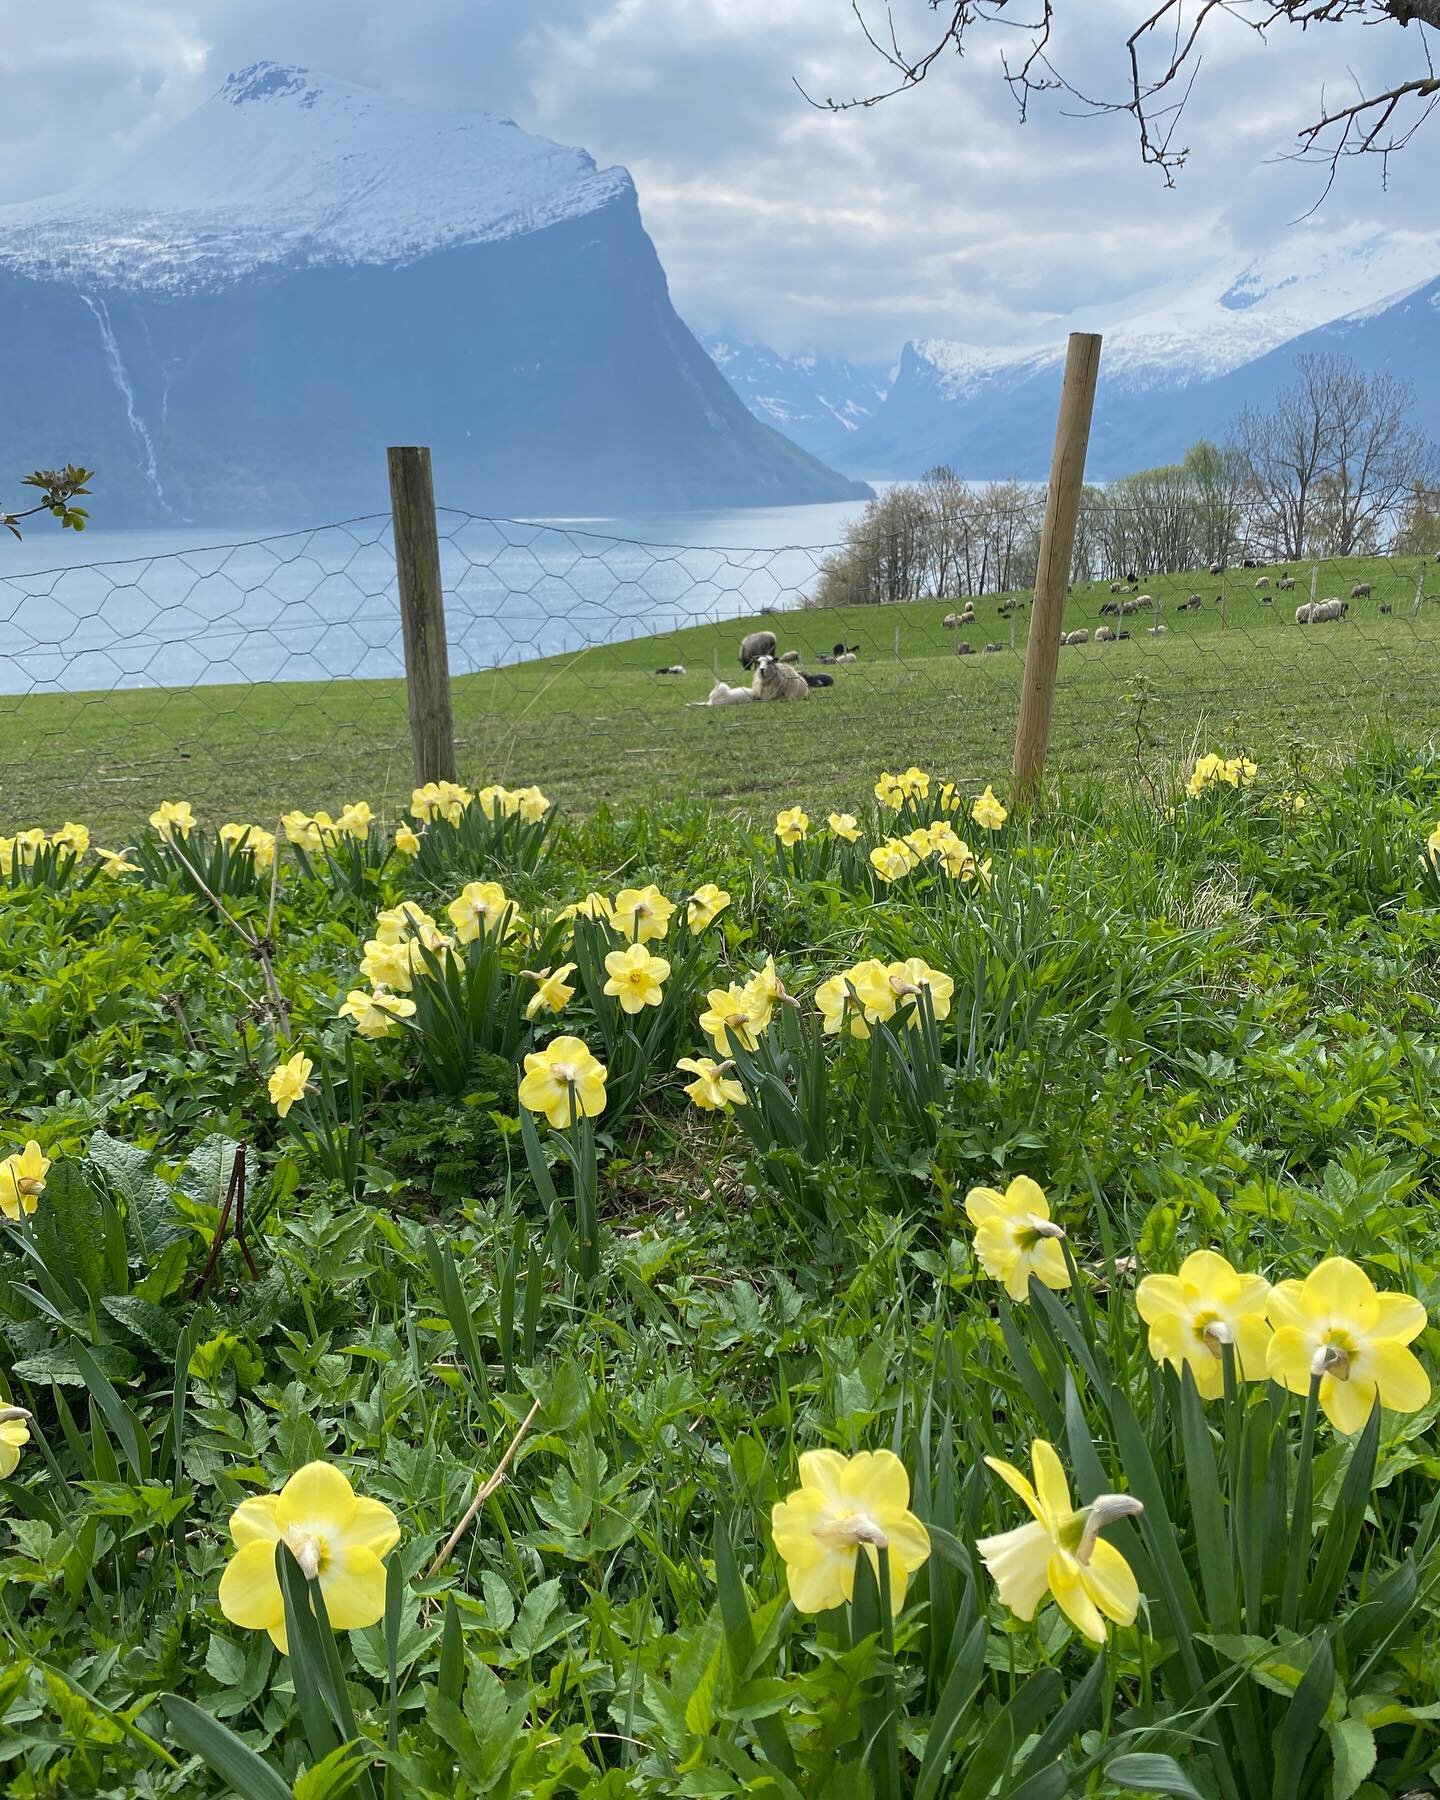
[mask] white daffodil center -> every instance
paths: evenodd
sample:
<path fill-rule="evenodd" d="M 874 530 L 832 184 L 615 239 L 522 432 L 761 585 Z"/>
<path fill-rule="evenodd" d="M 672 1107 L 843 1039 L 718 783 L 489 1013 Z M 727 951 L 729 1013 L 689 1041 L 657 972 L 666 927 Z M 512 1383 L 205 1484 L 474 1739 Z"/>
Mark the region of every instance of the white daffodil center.
<path fill-rule="evenodd" d="M 1028 1213 L 1023 1224 L 1016 1225 L 1015 1240 L 1020 1249 L 1033 1249 L 1038 1241 L 1044 1239 L 1064 1239 L 1066 1235 L 1064 1229 L 1051 1220 L 1044 1219 L 1033 1213 Z"/>
<path fill-rule="evenodd" d="M 1233 1329 L 1229 1322 L 1219 1316 L 1202 1312 L 1196 1316 L 1194 1323 L 1197 1335 L 1202 1346 L 1218 1360 L 1223 1360 L 1223 1346 L 1235 1344 L 1235 1337 Z"/>
<path fill-rule="evenodd" d="M 578 1081 L 578 1074 L 573 1064 L 557 1061 L 552 1066 L 552 1075 L 559 1085 L 568 1086 Z"/>
<path fill-rule="evenodd" d="M 1353 1360 L 1357 1353 L 1357 1348 L 1347 1334 L 1336 1332 L 1316 1348 L 1311 1364 L 1311 1376 L 1329 1377 L 1339 1380 L 1348 1380 L 1351 1376 Z"/>
<path fill-rule="evenodd" d="M 863 1543 L 879 1548 L 888 1548 L 888 1536 L 874 1519 L 866 1513 L 857 1511 L 839 1515 L 816 1526 L 815 1535 L 827 1547 L 839 1549 L 851 1548 Z"/>
<path fill-rule="evenodd" d="M 315 1580 L 328 1565 L 330 1558 L 328 1545 L 323 1538 L 295 1527 L 289 1527 L 285 1535 L 287 1544 L 308 1580 Z"/>

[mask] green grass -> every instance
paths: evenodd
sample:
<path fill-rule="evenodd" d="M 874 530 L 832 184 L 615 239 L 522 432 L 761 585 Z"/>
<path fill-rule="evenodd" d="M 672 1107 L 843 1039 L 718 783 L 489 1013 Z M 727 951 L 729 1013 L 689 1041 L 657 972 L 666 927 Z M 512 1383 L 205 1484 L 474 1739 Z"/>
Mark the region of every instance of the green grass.
<path fill-rule="evenodd" d="M 1003 779 L 1009 768 L 1029 612 L 1003 618 L 995 595 L 979 600 L 972 643 L 1001 642 L 1003 653 L 959 659 L 941 621 L 953 602 L 796 613 L 700 626 L 456 678 L 454 701 L 461 778 L 537 782 L 583 807 L 688 796 L 762 814 L 779 795 L 822 806 L 857 797 L 853 770 L 919 760 L 963 778 Z M 1261 606 L 1248 571 L 1226 577 L 1224 614 L 1213 602 L 1222 584 L 1207 575 L 1155 576 L 1143 585 L 1161 601 L 1164 636 L 1147 637 L 1148 614 L 1127 618 L 1128 642 L 1062 650 L 1050 771 L 1072 777 L 1122 777 L 1180 761 L 1211 742 L 1246 748 L 1260 760 L 1332 761 L 1378 721 L 1417 738 L 1440 730 L 1440 596 L 1433 571 L 1419 616 L 1413 614 L 1419 564 L 1412 559 L 1358 559 L 1321 568 L 1318 594 L 1347 594 L 1357 579 L 1374 587 L 1341 624 L 1297 629 L 1292 614 L 1309 581 Z M 162 794 L 184 794 L 203 815 L 271 820 L 292 806 L 321 807 L 360 794 L 392 814 L 408 795 L 411 775 L 406 699 L 399 682 L 337 681 L 0 699 L 0 818 L 6 828 L 82 816 L 110 835 L 130 834 Z M 739 683 L 736 648 L 741 632 L 767 623 L 812 666 L 837 638 L 861 644 L 860 663 L 835 670 L 836 686 L 799 706 L 698 709 L 716 674 Z M 1065 626 L 1096 628 L 1107 586 L 1089 583 L 1070 598 Z M 1197 590 L 1207 601 L 1201 614 L 1177 613 L 1176 603 Z M 658 678 L 655 669 L 679 661 L 690 671 L 685 679 Z"/>

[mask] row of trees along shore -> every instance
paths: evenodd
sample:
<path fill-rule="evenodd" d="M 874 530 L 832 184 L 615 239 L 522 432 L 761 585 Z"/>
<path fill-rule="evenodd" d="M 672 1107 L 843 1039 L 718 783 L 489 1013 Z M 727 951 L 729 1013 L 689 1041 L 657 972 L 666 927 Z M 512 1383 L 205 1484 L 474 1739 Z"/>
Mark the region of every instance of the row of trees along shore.
<path fill-rule="evenodd" d="M 1297 377 L 1268 411 L 1245 409 L 1222 444 L 1199 442 L 1176 464 L 1149 469 L 1085 491 L 1078 523 L 1073 580 L 1114 580 L 1130 575 L 1236 565 L 1249 557 L 1268 563 L 1378 554 L 1440 555 L 1440 474 L 1434 447 L 1414 418 L 1414 392 L 1409 382 L 1387 374 L 1367 374 L 1339 355 L 1306 355 L 1297 360 Z M 970 483 L 943 465 L 872 500 L 823 567 L 813 604 L 843 606 L 1013 591 L 1034 583 L 1045 499 L 1043 489 L 1013 481 Z"/>

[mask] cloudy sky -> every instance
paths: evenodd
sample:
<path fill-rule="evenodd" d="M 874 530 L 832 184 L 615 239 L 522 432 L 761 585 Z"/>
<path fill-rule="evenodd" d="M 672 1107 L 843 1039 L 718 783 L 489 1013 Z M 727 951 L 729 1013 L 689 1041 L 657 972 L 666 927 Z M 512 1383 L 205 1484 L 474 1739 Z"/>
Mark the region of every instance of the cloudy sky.
<path fill-rule="evenodd" d="M 809 106 L 795 85 L 836 98 L 873 89 L 883 74 L 842 0 L 368 0 L 72 0 L 59 32 L 41 28 L 32 7 L 0 0 L 0 199 L 23 199 L 67 186 L 202 102 L 230 70 L 264 58 L 294 62 L 417 100 L 489 109 L 631 170 L 680 310 L 696 328 L 741 330 L 776 344 L 890 362 L 906 337 L 939 335 L 992 343 L 1029 341 L 1086 309 L 1123 313 L 1138 292 L 1218 265 L 1235 272 L 1253 257 L 1283 269 L 1292 222 L 1319 198 L 1323 173 L 1277 159 L 1326 91 L 1414 72 L 1416 27 L 1352 26 L 1274 33 L 1267 47 L 1238 21 L 1219 16 L 1181 134 L 1193 154 L 1174 191 L 1140 163 L 1129 119 L 1083 119 L 1063 96 L 1042 97 L 1023 126 L 999 75 L 999 56 L 1020 34 L 990 32 L 962 64 L 947 58 L 922 89 L 871 110 L 832 115 Z M 1440 186 L 1422 168 L 1440 153 L 1440 117 L 1413 153 L 1392 167 L 1387 189 L 1373 160 L 1348 165 L 1310 232 L 1440 232 Z M 1060 0 L 1073 25 L 1056 43 L 1056 61 L 1084 91 L 1112 95 L 1125 84 L 1124 38 L 1150 6 L 1137 0 Z M 900 41 L 918 46 L 934 22 L 927 0 L 893 0 Z"/>

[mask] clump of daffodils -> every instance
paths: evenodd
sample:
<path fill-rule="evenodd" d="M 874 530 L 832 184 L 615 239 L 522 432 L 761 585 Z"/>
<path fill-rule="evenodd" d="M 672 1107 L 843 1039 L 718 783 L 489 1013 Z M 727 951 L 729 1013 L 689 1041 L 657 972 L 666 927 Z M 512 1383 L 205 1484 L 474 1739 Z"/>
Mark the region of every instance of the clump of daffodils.
<path fill-rule="evenodd" d="M 727 1059 L 732 1053 L 732 1039 L 744 1051 L 754 1051 L 759 1039 L 771 1026 L 775 1005 L 789 999 L 771 956 L 762 969 L 756 972 L 744 983 L 731 983 L 726 989 L 716 988 L 707 993 L 707 1007 L 700 1017 L 700 1027 L 710 1038 L 719 1056 Z"/>
<path fill-rule="evenodd" d="M 1008 816 L 1008 810 L 996 796 L 991 785 L 987 784 L 985 790 L 972 804 L 970 814 L 973 821 L 984 830 L 997 831 L 1002 827 Z"/>
<path fill-rule="evenodd" d="M 282 816 L 281 823 L 289 842 L 306 854 L 319 854 L 345 837 L 363 842 L 368 838 L 375 814 L 367 801 L 346 803 L 337 819 L 324 809 L 311 814 L 297 808 Z M 227 831 L 233 831 L 238 836 L 256 829 L 247 825 L 222 828 L 222 839 Z"/>
<path fill-rule="evenodd" d="M 234 851 L 247 850 L 253 855 L 255 871 L 260 873 L 267 872 L 273 867 L 276 853 L 276 834 L 249 823 L 227 822 L 220 827 L 217 835 L 221 842 Z"/>
<path fill-rule="evenodd" d="M 833 1035 L 846 1031 L 855 1038 L 868 1039 L 872 1025 L 888 1022 L 898 1014 L 907 1020 L 916 1012 L 922 994 L 927 995 L 934 1019 L 942 1020 L 948 1016 L 954 993 L 954 980 L 942 971 L 936 970 L 919 958 L 887 963 L 870 957 L 829 978 L 816 989 L 815 1000 L 821 1012 L 823 1033 Z"/>
<path fill-rule="evenodd" d="M 1243 756 L 1226 759 L 1211 751 L 1197 760 L 1187 784 L 1186 791 L 1191 798 L 1198 798 L 1216 785 L 1226 785 L 1238 789 L 1252 784 L 1258 775 L 1258 765 Z"/>

